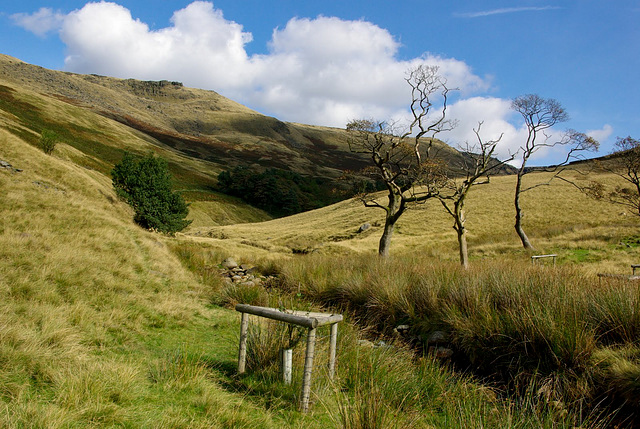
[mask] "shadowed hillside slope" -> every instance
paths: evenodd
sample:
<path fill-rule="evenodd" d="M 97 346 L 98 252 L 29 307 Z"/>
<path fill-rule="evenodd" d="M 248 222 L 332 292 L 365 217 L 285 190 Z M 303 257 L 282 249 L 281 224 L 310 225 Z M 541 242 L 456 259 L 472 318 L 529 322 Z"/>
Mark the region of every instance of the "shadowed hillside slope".
<path fill-rule="evenodd" d="M 369 165 L 367 158 L 349 151 L 345 131 L 340 129 L 282 122 L 277 119 L 259 114 L 214 92 L 184 87 L 180 82 L 158 81 L 142 81 L 93 75 L 81 75 L 44 69 L 4 55 L 0 55 L 0 79 L 10 83 L 13 88 L 24 88 L 94 112 L 122 123 L 142 133 L 150 143 L 173 150 L 181 154 L 212 163 L 214 171 L 239 165 L 261 168 L 279 168 L 307 175 L 335 179 L 345 170 L 357 171 Z M 453 164 L 459 165 L 465 156 L 443 143 L 436 145 L 441 156 Z"/>

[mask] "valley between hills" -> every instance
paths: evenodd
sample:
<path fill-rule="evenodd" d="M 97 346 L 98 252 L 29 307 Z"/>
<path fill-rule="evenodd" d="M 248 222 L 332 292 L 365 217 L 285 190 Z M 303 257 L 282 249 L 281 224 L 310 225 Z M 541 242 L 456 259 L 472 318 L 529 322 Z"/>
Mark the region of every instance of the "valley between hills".
<path fill-rule="evenodd" d="M 368 165 L 366 157 L 349 151 L 345 130 L 283 122 L 251 110 L 212 91 L 187 88 L 177 81 L 144 82 L 47 70 L 7 56 L 0 59 L 0 427 L 169 427 L 437 427 L 635 427 L 640 387 L 640 296 L 635 282 L 600 279 L 598 273 L 631 275 L 631 265 L 640 263 L 639 217 L 603 200 L 592 199 L 567 182 L 559 181 L 533 189 L 524 196 L 525 224 L 537 251 L 524 251 L 513 230 L 513 175 L 501 174 L 471 191 L 467 205 L 471 269 L 458 268 L 456 235 L 450 218 L 435 200 L 410 209 L 397 224 L 390 260 L 382 263 L 375 254 L 384 222 L 383 211 L 365 207 L 355 198 L 279 219 L 217 189 L 218 174 L 228 168 L 281 169 L 336 183 L 346 170 L 356 171 Z M 294 353 L 294 382 L 290 387 L 278 381 L 276 353 L 282 342 L 302 334 L 254 322 L 251 369 L 245 377 L 235 375 L 239 319 L 233 305 L 241 302 L 278 307 L 340 311 L 348 318 L 340 327 L 337 380 L 328 381 L 320 357 L 309 414 L 298 412 L 302 350 Z M 173 236 L 146 231 L 133 222 L 133 210 L 116 196 L 109 173 L 126 151 L 141 155 L 152 153 L 167 160 L 175 185 L 189 203 L 191 226 Z M 221 262 L 230 257 L 270 278 L 266 285 L 227 283 L 221 275 Z M 51 156 L 44 153 L 36 145 L 43 130 L 53 130 L 60 139 Z M 452 166 L 466 156 L 439 141 L 439 150 Z M 595 170 L 588 176 L 614 186 L 620 182 L 617 175 Z M 557 265 L 531 263 L 535 254 L 557 254 Z M 536 172 L 526 176 L 531 184 L 546 182 L 550 173 Z M 443 361 L 428 353 L 442 346 L 453 353 Z M 400 338 L 396 327 L 407 325 L 410 333 Z M 573 181 L 585 180 L 581 172 L 570 172 Z M 436 332 L 446 339 L 429 342 Z"/>

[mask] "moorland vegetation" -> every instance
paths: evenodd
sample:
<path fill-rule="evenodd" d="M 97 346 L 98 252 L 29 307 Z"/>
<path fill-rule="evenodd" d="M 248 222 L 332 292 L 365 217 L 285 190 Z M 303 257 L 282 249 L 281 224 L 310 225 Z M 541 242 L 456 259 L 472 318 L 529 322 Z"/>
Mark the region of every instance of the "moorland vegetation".
<path fill-rule="evenodd" d="M 459 266 L 457 235 L 451 219 L 437 199 L 407 210 L 396 224 L 392 254 L 383 260 L 376 255 L 385 219 L 355 199 L 278 219 L 214 188 L 223 164 L 206 159 L 203 138 L 169 129 L 169 115 L 157 123 L 150 110 L 205 106 L 188 88 L 172 84 L 151 86 L 95 76 L 76 76 L 41 70 L 3 58 L 0 80 L 0 217 L 0 427 L 248 427 L 429 427 L 574 428 L 632 426 L 637 418 L 640 366 L 640 297 L 637 282 L 597 277 L 598 273 L 627 273 L 640 259 L 638 218 L 605 198 L 593 199 L 567 181 L 548 182 L 554 172 L 532 172 L 526 176 L 532 188 L 523 202 L 529 236 L 540 253 L 557 253 L 557 265 L 533 263 L 513 231 L 513 175 L 496 176 L 467 194 L 469 270 Z M 275 350 L 293 333 L 252 320 L 250 346 L 252 366 L 244 377 L 235 376 L 239 315 L 231 309 L 239 302 L 295 309 L 328 308 L 345 313 L 348 322 L 340 325 L 337 377 L 333 383 L 324 374 L 322 340 L 309 414 L 297 412 L 302 351 L 295 349 L 293 385 L 279 381 Z M 133 222 L 135 211 L 117 197 L 110 173 L 127 151 L 144 156 L 151 151 L 162 157 L 189 207 L 191 224 L 175 236 L 153 233 Z M 230 256 L 275 278 L 265 285 L 226 283 L 219 274 L 219 262 Z M 340 145 L 347 154 L 346 132 L 309 127 L 286 124 L 292 135 L 303 129 L 317 145 Z M 217 97 L 219 124 L 250 124 L 247 111 Z M 608 190 L 625 185 L 617 173 L 579 164 L 590 176 Z M 56 132 L 57 143 L 49 156 L 38 147 L 43 130 Z M 56 90 L 58 80 L 89 90 L 83 99 L 73 98 L 68 85 Z M 242 141 L 241 134 L 217 130 L 219 140 Z M 100 97 L 110 93 L 114 110 L 105 115 Z M 275 122 L 256 116 L 255 129 Z M 566 174 L 578 184 L 585 176 L 575 171 Z M 253 145 L 258 139 L 251 137 L 239 145 Z M 241 158 L 233 149 L 229 165 Z M 201 156 L 187 156 L 187 150 L 198 150 Z M 335 173 L 319 164 L 313 170 Z M 366 166 L 366 158 L 351 157 Z M 39 82 L 52 85 L 44 91 Z"/>

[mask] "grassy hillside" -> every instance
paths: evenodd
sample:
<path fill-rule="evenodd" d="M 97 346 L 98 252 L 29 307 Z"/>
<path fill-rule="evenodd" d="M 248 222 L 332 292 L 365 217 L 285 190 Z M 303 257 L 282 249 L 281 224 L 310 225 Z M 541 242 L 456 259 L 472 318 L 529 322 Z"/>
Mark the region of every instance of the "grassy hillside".
<path fill-rule="evenodd" d="M 399 220 L 390 263 L 381 263 L 375 256 L 384 213 L 353 200 L 279 220 L 211 189 L 221 168 L 237 161 L 268 165 L 272 159 L 285 160 L 295 171 L 314 165 L 314 175 L 337 175 L 334 161 L 344 156 L 341 130 L 290 124 L 263 117 L 212 92 L 192 90 L 172 82 L 153 83 L 51 72 L 3 56 L 0 60 L 0 160 L 11 165 L 0 170 L 0 427 L 230 427 L 599 427 L 592 404 L 613 391 L 619 401 L 637 398 L 637 286 L 597 282 L 597 272 L 630 273 L 630 263 L 640 263 L 639 219 L 608 203 L 591 200 L 563 181 L 523 194 L 524 226 L 539 253 L 558 253 L 558 270 L 530 266 L 530 253 L 522 250 L 513 231 L 512 193 L 514 177 L 502 176 L 472 190 L 467 207 L 471 272 L 459 271 L 453 223 L 435 201 L 412 209 Z M 312 413 L 306 417 L 295 411 L 300 382 L 289 387 L 280 384 L 271 351 L 288 333 L 253 321 L 254 366 L 247 377 L 234 376 L 239 315 L 221 306 L 241 301 L 300 308 L 322 305 L 338 305 L 352 321 L 369 328 L 363 331 L 341 324 L 337 382 L 330 383 L 321 368 L 315 381 Z M 172 238 L 137 228 L 130 208 L 116 198 L 108 173 L 126 149 L 143 155 L 151 151 L 167 159 L 177 185 L 191 203 L 191 227 Z M 406 322 L 421 336 L 446 327 L 461 358 L 484 371 L 500 364 L 526 394 L 514 396 L 453 371 L 430 357 L 416 358 L 412 350 L 363 342 Z M 227 255 L 280 276 L 269 287 L 226 285 L 218 275 L 218 265 Z M 50 157 L 36 147 L 42 130 L 54 130 L 62 139 Z M 585 414 L 565 405 L 562 388 L 580 405 L 583 392 L 591 392 Z M 531 381 L 531 363 L 540 357 L 548 367 L 540 384 Z M 530 184 L 544 182 L 549 175 L 536 172 L 526 177 Z M 295 380 L 300 380 L 302 353 L 297 347 Z M 615 184 L 616 178 L 598 172 L 598 179 Z M 364 222 L 373 226 L 358 234 Z"/>
<path fill-rule="evenodd" d="M 361 155 L 349 152 L 345 130 L 284 122 L 257 113 L 214 92 L 184 87 L 181 83 L 164 81 L 157 82 L 116 79 L 103 76 L 83 75 L 53 71 L 30 65 L 11 57 L 0 55 L 0 78 L 15 88 L 26 89 L 58 99 L 64 102 L 115 120 L 143 133 L 146 140 L 154 145 L 211 163 L 214 171 L 239 165 L 257 168 L 274 167 L 323 178 L 337 178 L 346 170 L 356 171 L 368 165 L 368 160 Z M 439 152 L 452 163 L 459 163 L 464 156 L 443 143 L 437 142 Z"/>
<path fill-rule="evenodd" d="M 47 156 L 3 130 L 0 134 L 0 158 L 20 171 L 0 169 L 1 214 L 0 243 L 0 427 L 63 427 L 76 426 L 179 427 L 244 426 L 277 427 L 277 418 L 246 403 L 241 396 L 221 389 L 211 371 L 206 371 L 200 359 L 215 361 L 224 356 L 231 325 L 235 323 L 233 315 L 202 305 L 209 292 L 176 260 L 163 237 L 146 232 L 132 224 L 130 208 L 117 201 L 106 176 L 67 160 Z M 68 156 L 79 155 L 73 148 L 66 148 Z M 223 327 L 212 333 L 210 327 L 217 324 Z"/>
<path fill-rule="evenodd" d="M 559 255 L 559 263 L 576 264 L 588 272 L 628 272 L 630 264 L 640 260 L 637 246 L 622 243 L 638 235 L 639 219 L 620 208 L 607 202 L 592 200 L 568 183 L 556 180 L 548 186 L 542 186 L 525 193 L 522 198 L 525 214 L 524 227 L 537 249 L 536 254 L 555 253 Z M 220 246 L 238 248 L 237 252 L 264 255 L 270 252 L 317 252 L 331 254 L 374 253 L 381 235 L 384 219 L 382 210 L 364 207 L 357 200 L 349 200 L 338 204 L 287 218 L 249 225 L 232 225 L 208 228 L 194 225 L 187 234 L 198 237 L 209 237 Z M 469 232 L 469 247 L 472 260 L 491 259 L 528 259 L 530 254 L 522 250 L 513 228 L 514 217 L 512 202 L 515 180 L 513 176 L 492 177 L 491 183 L 479 186 L 471 191 L 467 207 L 467 224 Z M 435 200 L 409 211 L 400 219 L 392 244 L 392 252 L 400 257 L 407 253 L 418 253 L 437 260 L 457 260 L 456 238 L 452 220 Z M 543 183 L 550 177 L 545 172 L 527 175 L 528 184 Z M 373 226 L 365 232 L 358 233 L 358 228 L 366 222 Z M 614 176 L 598 175 L 601 180 L 615 182 Z M 575 181 L 583 180 L 581 175 L 575 175 Z"/>
<path fill-rule="evenodd" d="M 378 348 L 358 343 L 361 334 L 344 324 L 340 328 L 338 381 L 331 384 L 323 374 L 323 360 L 319 358 L 314 386 L 313 406 L 309 416 L 296 412 L 301 377 L 300 348 L 296 353 L 295 383 L 290 388 L 277 381 L 273 360 L 264 361 L 245 378 L 234 376 L 239 318 L 237 313 L 211 304 L 240 297 L 223 284 L 211 268 L 228 255 L 237 255 L 235 243 L 218 250 L 212 240 L 198 245 L 189 235 L 172 238 L 145 231 L 133 224 L 131 210 L 116 198 L 107 175 L 74 162 L 83 155 L 73 147 L 63 147 L 49 156 L 6 131 L 0 131 L 0 159 L 12 166 L 0 168 L 0 218 L 0 426 L 8 428 L 37 427 L 55 428 L 84 427 L 203 428 L 360 427 L 373 419 L 380 427 L 534 427 L 542 420 L 547 427 L 558 424 L 552 409 L 533 413 L 537 402 L 518 404 L 506 401 L 470 378 L 454 375 L 428 358 L 413 362 L 412 353 L 402 348 Z M 273 291 L 270 303 L 309 308 L 309 304 Z M 564 428 L 576 421 L 562 417 Z M 191 272 L 197 259 L 206 263 Z M 322 340 L 318 350 L 322 356 L 326 346 Z M 269 350 L 268 343 L 251 351 Z"/>

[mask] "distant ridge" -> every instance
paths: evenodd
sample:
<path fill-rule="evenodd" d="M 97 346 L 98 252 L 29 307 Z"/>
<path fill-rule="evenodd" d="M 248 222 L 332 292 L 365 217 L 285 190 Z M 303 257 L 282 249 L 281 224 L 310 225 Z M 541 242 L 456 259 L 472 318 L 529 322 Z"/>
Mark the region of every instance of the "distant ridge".
<path fill-rule="evenodd" d="M 213 91 L 189 88 L 178 82 L 162 81 L 142 81 L 131 79 L 119 79 L 96 75 L 84 75 L 50 70 L 29 64 L 5 55 L 0 55 L 0 79 L 28 89 L 98 113 L 134 128 L 154 138 L 158 144 L 168 146 L 184 154 L 228 166 L 238 165 L 281 168 L 304 174 L 332 178 L 339 177 L 344 169 L 357 170 L 368 163 L 362 156 L 348 152 L 344 130 L 283 122 L 256 112 Z"/>

